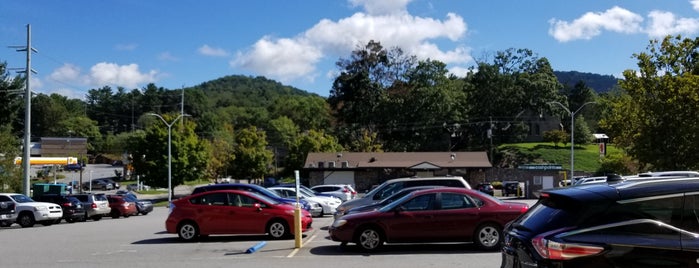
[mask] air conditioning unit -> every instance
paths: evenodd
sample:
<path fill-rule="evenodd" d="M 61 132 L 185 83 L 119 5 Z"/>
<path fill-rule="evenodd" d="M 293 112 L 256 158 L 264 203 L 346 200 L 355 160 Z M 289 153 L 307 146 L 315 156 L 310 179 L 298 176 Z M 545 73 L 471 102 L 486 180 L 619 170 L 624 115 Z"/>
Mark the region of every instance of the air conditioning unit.
<path fill-rule="evenodd" d="M 320 161 L 318 163 L 318 168 L 324 168 L 324 162 Z"/>
<path fill-rule="evenodd" d="M 348 161 L 342 161 L 341 163 L 341 167 L 344 168 L 348 168 L 349 164 Z"/>
<path fill-rule="evenodd" d="M 328 168 L 335 168 L 335 162 L 333 161 L 328 161 L 327 164 Z"/>

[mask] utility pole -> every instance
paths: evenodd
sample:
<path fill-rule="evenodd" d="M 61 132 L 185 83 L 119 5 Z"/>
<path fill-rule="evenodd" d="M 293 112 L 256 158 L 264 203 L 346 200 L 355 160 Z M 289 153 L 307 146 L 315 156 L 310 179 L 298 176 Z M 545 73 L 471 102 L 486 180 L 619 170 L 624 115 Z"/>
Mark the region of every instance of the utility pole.
<path fill-rule="evenodd" d="M 31 72 L 36 73 L 31 67 L 31 58 L 32 52 L 39 52 L 31 46 L 31 25 L 27 23 L 27 42 L 26 46 L 10 46 L 10 48 L 16 48 L 18 52 L 26 52 L 26 62 L 25 69 L 19 73 L 25 73 L 26 80 L 25 83 L 25 95 L 24 93 L 25 103 L 24 138 L 22 163 L 23 169 L 23 193 L 28 196 L 30 195 L 30 152 L 31 146 L 30 142 L 31 132 L 31 90 L 30 86 L 31 76 Z"/>

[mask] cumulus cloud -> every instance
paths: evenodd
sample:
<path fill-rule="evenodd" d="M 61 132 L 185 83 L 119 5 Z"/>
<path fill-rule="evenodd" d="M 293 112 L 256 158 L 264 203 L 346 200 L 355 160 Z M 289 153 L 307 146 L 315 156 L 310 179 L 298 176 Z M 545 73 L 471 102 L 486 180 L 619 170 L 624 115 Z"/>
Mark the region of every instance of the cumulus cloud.
<path fill-rule="evenodd" d="M 603 12 L 589 12 L 571 22 L 554 19 L 549 20 L 550 25 L 549 34 L 557 40 L 561 42 L 566 42 L 579 39 L 590 39 L 600 34 L 602 30 L 624 33 L 636 33 L 642 30 L 641 24 L 643 21 L 643 17 L 628 10 L 616 6 Z"/>
<path fill-rule="evenodd" d="M 669 12 L 657 11 L 653 11 L 649 13 L 650 22 L 646 31 L 651 38 L 662 38 L 667 35 L 688 34 L 696 33 L 699 29 L 699 19 L 691 18 L 678 18 L 673 14 Z M 695 6 L 696 9 L 696 3 L 692 2 Z"/>
<path fill-rule="evenodd" d="M 603 30 L 620 33 L 629 34 L 643 33 L 654 39 L 658 39 L 668 35 L 692 35 L 699 32 L 699 18 L 685 18 L 679 17 L 670 12 L 656 10 L 650 11 L 647 16 L 648 20 L 646 25 L 642 25 L 645 19 L 641 16 L 628 10 L 616 6 L 604 12 L 589 12 L 571 22 L 554 19 L 550 20 L 549 34 L 557 40 L 561 42 L 565 42 L 582 39 L 590 39 L 601 34 Z M 699 0 L 690 0 L 690 4 L 695 11 L 699 11 Z"/>
<path fill-rule="evenodd" d="M 73 64 L 65 64 L 54 70 L 45 78 L 53 85 L 51 90 L 61 92 L 61 95 L 72 96 L 76 93 L 66 93 L 82 87 L 97 87 L 108 86 L 123 87 L 129 89 L 136 88 L 144 84 L 156 82 L 162 74 L 157 71 L 153 70 L 146 72 L 141 72 L 137 64 L 120 65 L 113 63 L 102 62 L 93 65 L 87 73 L 83 73 L 81 69 Z"/>
<path fill-rule="evenodd" d="M 126 88 L 135 88 L 140 84 L 156 82 L 157 71 L 152 70 L 146 73 L 141 73 L 137 64 L 120 65 L 113 63 L 102 62 L 92 66 L 88 75 L 90 83 L 98 86 L 109 85 L 122 86 Z"/>
<path fill-rule="evenodd" d="M 204 46 L 199 47 L 197 51 L 201 54 L 206 56 L 223 57 L 229 56 L 230 53 L 225 50 L 221 48 L 218 48 L 212 47 L 206 44 L 202 45 Z"/>
<path fill-rule="evenodd" d="M 374 1 L 370 0 L 348 0 L 351 5 L 363 7 L 365 12 L 358 12 L 349 17 L 334 21 L 325 18 L 303 33 L 291 38 L 275 38 L 266 36 L 259 40 L 246 51 L 238 52 L 230 64 L 234 67 L 241 67 L 272 78 L 288 81 L 302 77 L 315 76 L 316 64 L 325 57 L 346 56 L 358 47 L 372 40 L 380 42 L 385 48 L 400 47 L 407 53 L 425 59 L 439 60 L 447 64 L 472 62 L 469 48 L 459 47 L 446 51 L 438 47 L 435 40 L 445 39 L 457 42 L 466 34 L 467 26 L 462 17 L 452 13 L 447 14 L 445 20 L 414 16 L 407 13 L 406 6 L 411 0 Z"/>

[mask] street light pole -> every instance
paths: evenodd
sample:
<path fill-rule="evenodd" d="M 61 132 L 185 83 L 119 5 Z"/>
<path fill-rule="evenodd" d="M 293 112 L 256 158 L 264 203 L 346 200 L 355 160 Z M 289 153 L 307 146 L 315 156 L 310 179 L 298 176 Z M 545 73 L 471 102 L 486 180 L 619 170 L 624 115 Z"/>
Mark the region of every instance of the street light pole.
<path fill-rule="evenodd" d="M 190 116 L 186 114 L 181 114 L 176 117 L 172 122 L 168 123 L 161 115 L 153 113 L 149 113 L 148 115 L 156 116 L 157 117 L 161 119 L 163 123 L 167 126 L 168 130 L 168 207 L 170 207 L 172 200 L 172 185 L 171 162 L 171 128 L 174 123 L 178 120 L 184 116 Z"/>
<path fill-rule="evenodd" d="M 570 171 L 570 178 L 569 178 L 571 182 L 573 181 L 574 173 L 574 120 L 575 114 L 576 114 L 584 107 L 589 104 L 596 104 L 596 102 L 587 102 L 582 105 L 574 112 L 572 112 L 566 107 L 561 103 L 556 101 L 547 102 L 550 104 L 553 103 L 558 105 L 562 107 L 566 112 L 568 112 L 571 117 L 571 151 L 570 162 L 571 166 Z"/>

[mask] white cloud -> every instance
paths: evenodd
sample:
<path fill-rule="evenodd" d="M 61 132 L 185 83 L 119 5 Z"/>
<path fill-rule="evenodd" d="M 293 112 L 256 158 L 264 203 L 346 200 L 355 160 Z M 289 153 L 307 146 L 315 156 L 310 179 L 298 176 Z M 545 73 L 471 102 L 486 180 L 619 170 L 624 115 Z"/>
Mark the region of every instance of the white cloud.
<path fill-rule="evenodd" d="M 699 11 L 699 0 L 691 0 L 690 3 L 691 3 L 693 8 L 695 11 Z"/>
<path fill-rule="evenodd" d="M 204 45 L 200 47 L 197 51 L 201 54 L 207 56 L 221 57 L 225 57 L 230 55 L 230 53 L 225 50 L 221 48 L 216 48 L 208 46 L 210 45 L 205 44 Z"/>
<path fill-rule="evenodd" d="M 309 29 L 293 38 L 273 38 L 267 35 L 255 43 L 248 51 L 238 52 L 235 58 L 230 62 L 232 67 L 241 67 L 272 78 L 287 81 L 306 76 L 316 76 L 316 65 L 323 57 L 345 57 L 359 46 L 366 45 L 371 39 L 380 42 L 385 48 L 400 47 L 409 55 L 415 55 L 422 59 L 429 58 L 447 63 L 464 63 L 472 61 L 469 48 L 459 47 L 446 51 L 438 47 L 435 40 L 444 38 L 457 43 L 466 34 L 467 26 L 462 17 L 452 13 L 447 14 L 446 19 L 442 20 L 411 15 L 406 12 L 406 6 L 411 0 L 374 1 L 370 0 L 349 0 L 352 5 L 362 5 L 366 13 L 358 12 L 349 17 L 334 21 L 325 18 Z"/>
<path fill-rule="evenodd" d="M 250 51 L 246 53 L 239 53 L 236 59 L 232 60 L 230 65 L 239 66 L 266 75 L 277 78 L 285 82 L 287 82 L 301 76 L 307 75 L 315 71 L 315 65 L 320 59 L 322 55 L 318 48 L 301 41 L 303 40 L 285 39 L 272 40 L 268 36 L 255 43 Z"/>
<path fill-rule="evenodd" d="M 449 69 L 449 73 L 461 78 L 466 77 L 466 75 L 470 73 L 471 71 L 470 69 L 465 67 L 459 66 L 455 66 L 450 68 Z"/>
<path fill-rule="evenodd" d="M 50 79 L 59 82 L 68 83 L 72 83 L 80 79 L 80 69 L 78 66 L 71 64 L 64 64 L 64 65 L 54 70 L 49 76 Z"/>
<path fill-rule="evenodd" d="M 102 86 L 106 85 L 121 86 L 127 88 L 136 88 L 140 84 L 151 83 L 156 81 L 157 71 L 152 70 L 147 73 L 141 73 L 137 64 L 120 65 L 112 63 L 101 62 L 91 67 L 88 77 L 90 84 L 96 86 Z"/>
<path fill-rule="evenodd" d="M 699 32 L 699 19 L 691 18 L 678 18 L 673 14 L 669 12 L 657 11 L 651 11 L 649 14 L 650 22 L 646 31 L 651 38 L 662 38 L 667 35 L 688 34 L 693 34 Z M 693 1 L 696 10 L 697 1 Z"/>
<path fill-rule="evenodd" d="M 549 34 L 559 41 L 564 42 L 580 39 L 590 39 L 600 34 L 602 30 L 605 30 L 622 33 L 636 33 L 642 31 L 641 23 L 643 22 L 643 17 L 625 9 L 616 6 L 612 8 L 600 13 L 589 12 L 571 22 L 554 19 L 550 20 Z"/>

